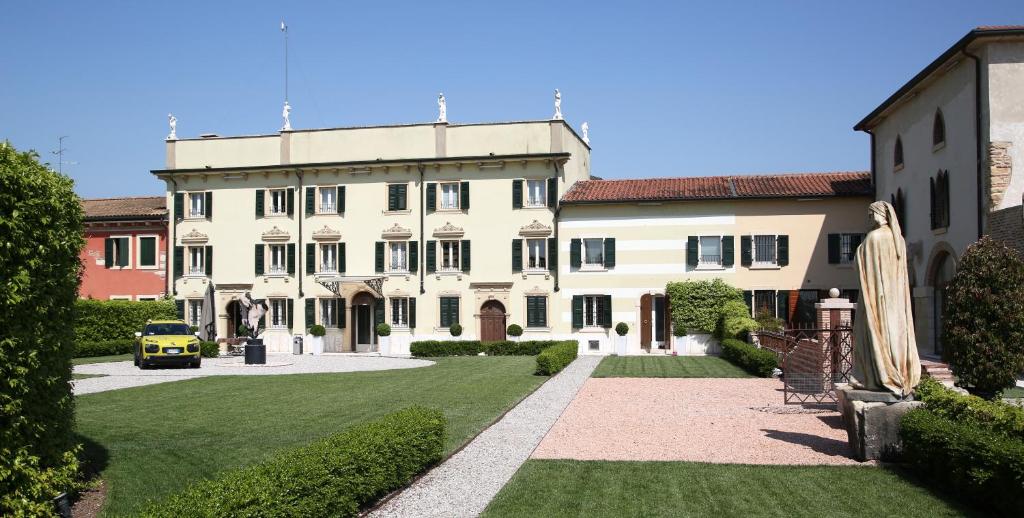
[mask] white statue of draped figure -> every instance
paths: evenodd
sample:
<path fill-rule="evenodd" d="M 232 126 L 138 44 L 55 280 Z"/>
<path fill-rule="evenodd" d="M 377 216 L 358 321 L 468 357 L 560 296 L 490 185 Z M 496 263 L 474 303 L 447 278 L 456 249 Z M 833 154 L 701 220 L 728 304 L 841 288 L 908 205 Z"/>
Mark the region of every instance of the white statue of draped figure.
<path fill-rule="evenodd" d="M 562 99 L 560 91 L 556 87 L 554 94 L 554 100 L 555 112 L 552 118 L 554 120 L 562 120 L 563 118 L 561 107 L 561 103 Z"/>
<path fill-rule="evenodd" d="M 852 385 L 861 389 L 891 392 L 900 397 L 908 397 L 919 383 L 921 369 L 913 323 L 905 242 L 893 206 L 886 201 L 876 201 L 869 206 L 869 213 L 876 228 L 869 232 L 856 252 L 856 269 L 860 284 L 860 294 L 854 332 L 854 365 Z"/>
<path fill-rule="evenodd" d="M 176 140 L 177 138 L 176 132 L 177 118 L 170 113 L 168 115 L 168 121 L 170 129 L 170 133 L 166 138 L 166 140 Z"/>
<path fill-rule="evenodd" d="M 292 108 L 289 103 L 285 101 L 282 112 L 283 124 L 281 131 L 291 131 L 292 127 L 290 123 L 290 115 Z"/>
<path fill-rule="evenodd" d="M 439 113 L 436 123 L 447 123 L 447 118 L 446 99 L 443 93 L 439 93 L 438 100 L 438 107 Z"/>

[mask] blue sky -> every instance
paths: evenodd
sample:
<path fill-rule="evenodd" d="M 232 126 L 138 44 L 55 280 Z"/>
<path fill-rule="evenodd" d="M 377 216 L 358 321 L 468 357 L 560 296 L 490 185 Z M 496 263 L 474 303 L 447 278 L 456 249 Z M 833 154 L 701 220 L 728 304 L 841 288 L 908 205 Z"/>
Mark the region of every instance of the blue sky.
<path fill-rule="evenodd" d="M 833 2 L 712 2 L 698 3 L 497 2 L 35 2 L 6 3 L 0 39 L 0 136 L 22 149 L 35 149 L 54 165 L 58 136 L 67 135 L 64 171 L 75 179 L 79 195 L 90 197 L 162 193 L 164 186 L 147 172 L 163 166 L 168 111 L 178 116 L 178 135 L 271 133 L 279 129 L 283 87 L 282 17 L 290 25 L 292 121 L 295 128 L 427 122 L 436 117 L 436 93 L 446 93 L 450 122 L 476 122 L 549 118 L 554 87 L 562 89 L 565 118 L 575 127 L 588 120 L 593 144 L 592 173 L 606 178 L 867 169 L 868 136 L 851 131 L 852 125 L 975 25 L 1024 24 L 1021 2 L 881 1 Z"/>

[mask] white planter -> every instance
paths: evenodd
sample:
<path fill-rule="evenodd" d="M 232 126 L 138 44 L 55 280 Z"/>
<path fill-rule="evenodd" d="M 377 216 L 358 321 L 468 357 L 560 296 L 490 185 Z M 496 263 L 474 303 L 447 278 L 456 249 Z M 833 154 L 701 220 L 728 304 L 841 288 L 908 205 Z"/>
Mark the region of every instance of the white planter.
<path fill-rule="evenodd" d="M 674 348 L 678 355 L 697 356 L 713 355 L 719 353 L 719 344 L 710 334 L 696 333 L 680 337 L 674 337 Z"/>
<path fill-rule="evenodd" d="M 625 356 L 628 351 L 628 336 L 621 336 L 615 335 L 615 353 L 619 356 Z"/>
<path fill-rule="evenodd" d="M 324 337 L 320 336 L 310 336 L 308 340 L 309 346 L 308 352 L 314 356 L 322 354 L 324 350 Z"/>
<path fill-rule="evenodd" d="M 391 336 L 379 336 L 379 350 L 380 354 L 386 356 L 391 354 Z"/>

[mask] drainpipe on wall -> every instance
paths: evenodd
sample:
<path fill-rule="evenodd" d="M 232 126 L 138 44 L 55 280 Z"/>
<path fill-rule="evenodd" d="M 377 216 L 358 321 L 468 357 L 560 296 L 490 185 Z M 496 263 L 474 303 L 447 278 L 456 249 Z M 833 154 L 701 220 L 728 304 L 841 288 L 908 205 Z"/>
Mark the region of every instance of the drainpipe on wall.
<path fill-rule="evenodd" d="M 982 124 L 982 111 L 981 84 L 982 80 L 981 63 L 979 56 L 973 54 L 965 49 L 963 53 L 974 61 L 975 67 L 975 128 L 976 150 L 976 166 L 977 194 L 976 200 L 977 206 L 977 232 L 979 240 L 983 235 L 984 210 L 983 201 L 983 163 Z"/>
<path fill-rule="evenodd" d="M 873 194 L 874 201 L 879 201 L 879 188 L 878 190 L 876 167 L 876 137 L 872 129 L 868 129 L 863 130 L 870 136 L 870 165 L 871 183 L 874 195 Z"/>
<path fill-rule="evenodd" d="M 299 210 L 295 212 L 298 218 L 298 242 L 296 254 L 297 258 L 296 271 L 302 273 L 297 273 L 298 281 L 298 295 L 300 299 L 304 299 L 303 286 L 303 278 L 305 274 L 305 269 L 302 255 L 304 249 L 303 244 L 302 223 L 305 216 L 305 208 L 303 205 L 305 197 L 303 189 L 303 174 L 300 170 L 296 170 L 296 174 L 299 180 L 298 191 L 295 197 L 300 200 L 298 205 Z M 308 328 L 311 323 L 306 323 Z"/>
<path fill-rule="evenodd" d="M 425 188 L 424 177 L 425 167 L 420 163 L 417 167 L 419 171 L 420 177 L 420 237 L 418 245 L 419 249 L 418 254 L 419 261 L 420 293 L 421 295 L 425 293 L 425 239 L 424 229 L 425 221 Z"/>
<path fill-rule="evenodd" d="M 165 274 L 171 285 L 171 295 L 176 297 L 176 283 L 172 273 L 171 261 L 173 260 L 173 248 L 176 243 L 176 228 L 177 214 L 169 215 L 168 223 L 171 227 L 171 239 L 167 241 L 166 247 L 167 251 L 167 259 L 165 263 Z M 172 201 L 171 206 L 172 210 L 167 212 L 173 212 L 174 205 L 174 201 L 178 188 L 176 181 L 172 175 L 168 175 L 168 179 L 173 186 L 172 191 Z"/>
<path fill-rule="evenodd" d="M 560 247 L 559 236 L 559 217 L 561 208 L 560 201 L 557 191 L 558 180 L 559 173 L 557 161 L 553 161 L 554 177 L 556 180 L 556 205 L 553 218 L 555 245 L 556 247 Z M 559 284 L 559 271 L 563 260 L 560 256 L 559 263 L 554 270 L 554 282 L 553 291 L 557 293 L 560 289 Z M 556 249 L 556 254 L 560 252 Z"/>

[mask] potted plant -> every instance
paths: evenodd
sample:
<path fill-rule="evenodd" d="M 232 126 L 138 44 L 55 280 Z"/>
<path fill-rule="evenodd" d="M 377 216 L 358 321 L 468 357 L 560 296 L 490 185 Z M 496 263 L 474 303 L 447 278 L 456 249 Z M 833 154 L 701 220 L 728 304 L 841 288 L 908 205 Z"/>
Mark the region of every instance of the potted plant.
<path fill-rule="evenodd" d="M 323 351 L 323 338 L 326 334 L 326 330 L 324 326 L 317 324 L 309 327 L 308 334 L 311 336 L 310 341 L 310 353 L 313 355 L 320 355 Z"/>
<path fill-rule="evenodd" d="M 627 354 L 628 344 L 628 340 L 627 335 L 629 331 L 629 326 L 624 322 L 619 322 L 615 327 L 615 331 L 617 335 L 616 340 L 616 355 L 623 356 Z"/>
<path fill-rule="evenodd" d="M 390 355 L 390 342 L 391 326 L 385 323 L 379 323 L 376 327 L 376 331 L 379 338 L 379 351 L 381 355 Z"/>
<path fill-rule="evenodd" d="M 506 333 L 509 337 L 513 339 L 518 339 L 522 335 L 523 331 L 522 327 L 517 324 L 512 324 L 507 327 Z"/>
<path fill-rule="evenodd" d="M 455 323 L 450 326 L 449 331 L 452 337 L 461 337 L 463 330 L 463 328 L 459 323 Z"/>

